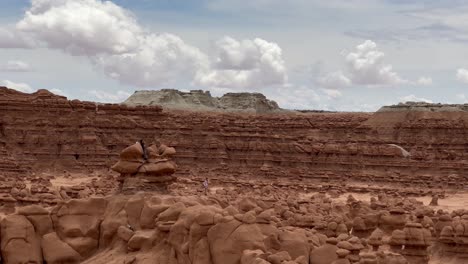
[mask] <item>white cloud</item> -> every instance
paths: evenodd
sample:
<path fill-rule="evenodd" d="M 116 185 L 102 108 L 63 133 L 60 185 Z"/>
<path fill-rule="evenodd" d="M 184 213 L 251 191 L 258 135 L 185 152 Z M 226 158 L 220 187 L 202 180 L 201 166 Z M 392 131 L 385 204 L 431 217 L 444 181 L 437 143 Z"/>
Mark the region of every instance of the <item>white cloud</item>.
<path fill-rule="evenodd" d="M 31 7 L 27 10 L 23 19 L 17 23 L 17 31 L 27 35 L 48 48 L 62 50 L 73 55 L 87 56 L 94 65 L 109 77 L 126 84 L 142 87 L 151 87 L 164 85 L 171 81 L 179 80 L 184 78 L 193 79 L 195 73 L 208 67 L 208 58 L 198 48 L 188 45 L 180 38 L 171 34 L 155 34 L 144 30 L 129 11 L 109 1 L 93 0 L 32 0 Z"/>
<path fill-rule="evenodd" d="M 425 98 L 421 98 L 416 96 L 413 94 L 412 94 L 400 98 L 400 101 L 403 102 L 420 102 L 433 103 L 433 101 Z"/>
<path fill-rule="evenodd" d="M 336 71 L 336 72 L 329 73 L 324 76 L 320 77 L 319 76 L 318 82 L 320 86 L 325 88 L 332 89 L 337 89 L 345 87 L 351 85 L 351 80 L 347 77 L 340 71 Z"/>
<path fill-rule="evenodd" d="M 0 65 L 0 71 L 11 72 L 26 72 L 31 70 L 31 68 L 29 64 L 25 62 L 21 61 L 13 60 L 11 61 L 9 61 L 5 64 L 4 65 Z"/>
<path fill-rule="evenodd" d="M 354 51 L 350 52 L 342 51 L 341 53 L 345 58 L 346 71 L 337 71 L 325 74 L 317 78 L 317 82 L 321 87 L 329 89 L 337 89 L 353 85 L 364 85 L 369 86 L 392 85 L 409 83 L 409 81 L 400 77 L 398 73 L 394 72 L 390 64 L 386 64 L 384 60 L 385 54 L 377 48 L 377 44 L 370 40 L 366 40 L 365 42 L 357 46 Z M 427 83 L 433 81 L 429 78 L 421 78 L 417 82 Z"/>
<path fill-rule="evenodd" d="M 18 83 L 8 80 L 4 80 L 0 82 L 2 83 L 1 84 L 9 88 L 14 89 L 21 92 L 27 93 L 31 93 L 34 91 L 28 84 L 24 83 Z"/>
<path fill-rule="evenodd" d="M 384 62 L 385 53 L 377 49 L 377 44 L 370 40 L 366 40 L 365 42 L 357 46 L 355 51 L 348 54 L 345 58 L 350 77 L 350 78 L 354 84 L 363 85 L 392 85 L 406 82 L 397 73 L 392 70 L 392 66 Z"/>
<path fill-rule="evenodd" d="M 463 68 L 459 68 L 461 69 L 458 69 L 456 74 L 457 80 L 463 83 L 464 83 L 468 84 L 468 70 Z"/>
<path fill-rule="evenodd" d="M 27 10 L 23 19 L 17 23 L 17 29 L 23 32 L 29 33 L 37 39 L 44 42 L 48 47 L 64 50 L 74 55 L 94 55 L 100 53 L 123 53 L 131 51 L 138 47 L 142 30 L 132 15 L 124 9 L 114 4 L 110 1 L 103 2 L 98 0 L 82 0 L 78 1 L 70 0 L 32 0 L 31 8 Z"/>
<path fill-rule="evenodd" d="M 230 88 L 235 89 L 258 88 L 285 84 L 287 80 L 286 68 L 281 49 L 277 44 L 260 39 L 238 41 L 230 37 L 226 37 L 216 42 L 214 55 L 212 60 L 197 48 L 186 43 L 180 37 L 167 33 L 157 34 L 144 30 L 129 11 L 109 1 L 95 0 L 32 0 L 30 8 L 26 11 L 24 16 L 16 25 L 16 31 L 4 31 L 4 35 L 8 35 L 13 47 L 16 39 L 29 39 L 35 48 L 44 47 L 60 50 L 72 55 L 85 56 L 100 70 L 109 77 L 126 84 L 141 87 L 155 87 L 171 84 L 177 80 L 191 80 L 193 84 L 217 88 Z M 23 45 L 17 40 L 18 47 Z"/>
<path fill-rule="evenodd" d="M 342 96 L 342 93 L 340 91 L 332 89 L 322 89 L 321 91 L 325 94 L 326 94 L 329 99 L 335 99 Z"/>
<path fill-rule="evenodd" d="M 114 93 L 105 92 L 105 91 L 92 90 L 88 92 L 88 93 L 94 97 L 102 102 L 119 103 L 123 101 L 128 98 L 131 94 L 127 92 L 121 90 Z"/>
<path fill-rule="evenodd" d="M 432 78 L 428 77 L 423 77 L 425 76 L 421 77 L 416 81 L 417 86 L 418 85 L 428 86 L 433 84 L 433 82 Z"/>
<path fill-rule="evenodd" d="M 158 86 L 174 80 L 178 78 L 181 79 L 184 77 L 191 79 L 200 68 L 206 68 L 208 63 L 205 55 L 198 49 L 185 43 L 181 38 L 171 34 L 162 34 L 158 35 L 152 34 L 143 37 L 137 50 L 130 53 L 109 55 L 107 54 L 95 56 L 93 60 L 96 66 L 103 69 L 106 75 L 123 83 L 144 87 Z"/>
<path fill-rule="evenodd" d="M 13 28 L 5 27 L 0 27 L 0 48 L 33 48 L 35 45 L 32 39 L 28 38 L 24 33 L 20 32 Z"/>
<path fill-rule="evenodd" d="M 285 63 L 282 57 L 282 49 L 275 43 L 258 38 L 251 40 L 248 39 L 240 41 L 227 36 L 215 43 L 216 53 L 217 55 L 214 61 L 208 69 L 202 70 L 198 73 L 195 79 L 195 83 L 203 86 L 242 89 L 249 88 L 257 89 L 263 87 L 279 85 L 284 85 L 287 81 L 287 76 Z"/>

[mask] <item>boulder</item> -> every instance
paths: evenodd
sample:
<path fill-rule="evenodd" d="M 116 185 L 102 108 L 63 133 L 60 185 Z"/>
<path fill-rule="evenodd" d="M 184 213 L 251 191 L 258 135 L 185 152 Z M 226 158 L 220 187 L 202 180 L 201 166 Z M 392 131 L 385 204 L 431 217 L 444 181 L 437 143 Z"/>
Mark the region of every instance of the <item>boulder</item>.
<path fill-rule="evenodd" d="M 259 228 L 256 224 L 242 224 L 240 221 L 234 220 L 226 222 L 221 222 L 211 227 L 207 234 L 210 250 L 212 257 L 213 264 L 236 264 L 240 262 L 241 255 L 244 250 L 255 250 L 259 249 L 265 252 L 265 246 L 263 242 L 264 236 Z"/>
<path fill-rule="evenodd" d="M 155 230 L 138 230 L 140 231 L 136 231 L 134 235 L 129 239 L 128 244 L 128 249 L 131 251 L 137 251 L 143 249 L 149 248 L 151 247 L 153 242 L 156 237 L 157 231 Z"/>
<path fill-rule="evenodd" d="M 291 259 L 291 257 L 287 251 L 280 251 L 280 252 L 270 255 L 267 258 L 268 261 L 273 264 L 280 264 L 286 261 L 290 261 Z"/>
<path fill-rule="evenodd" d="M 52 221 L 49 214 L 49 211 L 38 205 L 31 205 L 27 206 L 18 208 L 18 214 L 26 216 L 26 217 L 33 225 L 37 234 L 41 237 L 46 234 L 53 232 L 53 226 Z"/>
<path fill-rule="evenodd" d="M 128 242 L 135 233 L 134 231 L 125 226 L 120 226 L 118 229 L 117 233 L 118 237 L 127 242 Z"/>
<path fill-rule="evenodd" d="M 1 250 L 3 258 L 3 263 L 8 264 L 35 263 L 42 263 L 42 252 L 39 240 L 35 232 L 34 227 L 24 215 L 7 215 L 1 222 Z"/>
<path fill-rule="evenodd" d="M 336 252 L 339 248 L 335 245 L 330 244 L 326 244 L 321 246 L 317 248 L 312 250 L 310 254 L 310 264 L 330 264 L 339 258 Z"/>
<path fill-rule="evenodd" d="M 68 263 L 72 264 L 75 263 L 79 263 L 82 259 L 79 253 L 77 252 L 66 243 L 60 240 L 60 239 L 55 232 L 44 235 L 41 242 L 44 259 L 48 264 L 57 264 Z"/>
<path fill-rule="evenodd" d="M 99 243 L 101 222 L 103 221 L 103 215 L 106 210 L 107 201 L 101 198 L 89 198 L 91 199 L 71 200 L 53 209 L 51 216 L 58 236 L 80 254 L 84 258 L 88 257 L 96 251 Z"/>

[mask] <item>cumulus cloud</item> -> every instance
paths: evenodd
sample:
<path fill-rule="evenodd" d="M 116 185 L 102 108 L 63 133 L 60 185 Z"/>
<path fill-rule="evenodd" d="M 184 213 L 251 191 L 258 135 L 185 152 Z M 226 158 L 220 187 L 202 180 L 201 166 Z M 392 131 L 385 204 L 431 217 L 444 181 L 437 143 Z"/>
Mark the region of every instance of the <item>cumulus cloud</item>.
<path fill-rule="evenodd" d="M 383 52 L 377 49 L 377 44 L 370 40 L 366 40 L 365 42 L 357 46 L 355 51 L 349 53 L 345 58 L 348 72 L 349 71 L 350 78 L 354 84 L 367 85 L 391 85 L 406 82 L 397 73 L 392 70 L 392 66 L 385 63 L 384 59 L 385 55 Z"/>
<path fill-rule="evenodd" d="M 197 48 L 186 43 L 178 36 L 167 33 L 156 34 L 144 29 L 137 21 L 132 13 L 110 1 L 96 0 L 31 0 L 31 6 L 26 11 L 24 16 L 16 25 L 16 30 L 0 30 L 0 48 L 3 34 L 10 47 L 25 47 L 20 40 L 30 40 L 34 47 L 44 47 L 60 50 L 72 55 L 88 57 L 93 64 L 106 75 L 123 83 L 140 87 L 155 87 L 168 84 L 181 79 L 192 80 L 193 84 L 219 88 L 253 88 L 280 85 L 287 83 L 286 69 L 281 48 L 276 44 L 259 38 L 239 41 L 229 37 L 225 37 L 216 42 L 213 58 Z"/>
<path fill-rule="evenodd" d="M 128 98 L 131 94 L 125 91 L 120 90 L 115 93 L 111 93 L 104 91 L 92 90 L 88 92 L 88 93 L 94 97 L 102 102 L 117 103 L 119 103 L 123 101 Z"/>
<path fill-rule="evenodd" d="M 433 101 L 425 98 L 418 97 L 413 94 L 412 94 L 400 98 L 400 102 L 420 102 L 433 103 Z"/>
<path fill-rule="evenodd" d="M 94 55 L 100 53 L 123 53 L 131 51 L 138 47 L 142 30 L 132 15 L 124 9 L 116 5 L 110 1 L 86 0 L 32 0 L 31 8 L 27 10 L 23 19 L 17 23 L 17 29 L 23 32 L 27 32 L 50 47 L 64 50 L 74 55 Z"/>
<path fill-rule="evenodd" d="M 207 69 L 199 71 L 195 79 L 195 83 L 202 86 L 217 87 L 240 89 L 245 88 L 258 88 L 279 85 L 284 85 L 287 81 L 287 76 L 285 63 L 282 56 L 282 51 L 278 44 L 258 38 L 252 40 L 246 39 L 240 41 L 227 36 L 215 43 L 216 57 Z"/>
<path fill-rule="evenodd" d="M 134 52 L 121 54 L 111 54 L 99 55 L 92 58 L 94 64 L 105 71 L 106 75 L 123 83 L 144 87 L 158 86 L 182 76 L 189 78 L 201 69 L 206 68 L 208 64 L 206 56 L 198 49 L 185 43 L 181 38 L 171 34 L 159 34 L 161 35 L 150 34 L 141 39 L 140 46 Z"/>
<path fill-rule="evenodd" d="M 433 84 L 433 82 L 432 78 L 428 77 L 420 77 L 416 82 L 417 85 L 428 86 Z"/>
<path fill-rule="evenodd" d="M 198 48 L 188 45 L 180 37 L 170 34 L 156 34 L 144 30 L 129 11 L 109 1 L 93 0 L 32 0 L 31 6 L 16 26 L 18 32 L 25 34 L 36 41 L 36 47 L 44 46 L 53 49 L 61 50 L 72 55 L 87 56 L 97 69 L 102 70 L 107 76 L 126 84 L 142 87 L 151 87 L 163 85 L 183 76 L 191 80 L 199 70 L 208 68 L 208 58 Z"/>
<path fill-rule="evenodd" d="M 337 89 L 353 85 L 377 86 L 386 85 L 392 85 L 409 83 L 409 81 L 402 78 L 393 70 L 391 65 L 385 62 L 385 53 L 379 50 L 376 43 L 370 40 L 367 40 L 356 47 L 354 51 L 350 52 L 342 52 L 345 58 L 345 71 L 337 71 L 325 74 L 318 77 L 317 82 L 321 87 L 329 89 Z M 417 80 L 423 83 L 427 83 L 432 80 L 425 78 L 423 79 Z"/>
<path fill-rule="evenodd" d="M 34 91 L 28 84 L 24 83 L 18 83 L 8 80 L 4 80 L 0 82 L 3 86 L 25 93 L 31 93 Z"/>
<path fill-rule="evenodd" d="M 0 65 L 0 71 L 9 72 L 26 72 L 31 70 L 31 68 L 29 64 L 25 62 L 16 60 L 10 60 L 12 61 L 7 61 L 7 63 L 3 65 Z"/>
<path fill-rule="evenodd" d="M 457 80 L 463 83 L 464 83 L 468 84 L 468 70 L 463 68 L 461 68 L 457 70 L 456 76 Z"/>

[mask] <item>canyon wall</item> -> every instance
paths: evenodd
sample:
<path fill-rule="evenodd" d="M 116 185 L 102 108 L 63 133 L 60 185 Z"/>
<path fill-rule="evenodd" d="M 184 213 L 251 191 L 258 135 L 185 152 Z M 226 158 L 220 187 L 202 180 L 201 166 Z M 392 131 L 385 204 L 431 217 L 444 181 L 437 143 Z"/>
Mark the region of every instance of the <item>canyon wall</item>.
<path fill-rule="evenodd" d="M 384 109 L 375 113 L 300 113 L 294 112 L 265 114 L 198 112 L 167 110 L 157 106 L 131 106 L 72 101 L 44 90 L 31 94 L 24 94 L 1 86 L 0 91 L 0 174 L 16 174 L 27 175 L 32 171 L 52 170 L 89 171 L 108 168 L 117 161 L 119 152 L 127 146 L 140 139 L 151 142 L 157 139 L 177 149 L 175 159 L 178 165 L 177 176 L 211 176 L 221 179 L 248 179 L 254 177 L 258 179 L 286 179 L 291 182 L 308 182 L 320 184 L 370 184 L 399 189 L 410 186 L 418 186 L 422 188 L 461 188 L 468 187 L 465 179 L 468 175 L 468 112 L 462 109 L 455 111 L 412 111 L 403 106 L 397 107 L 391 111 Z"/>

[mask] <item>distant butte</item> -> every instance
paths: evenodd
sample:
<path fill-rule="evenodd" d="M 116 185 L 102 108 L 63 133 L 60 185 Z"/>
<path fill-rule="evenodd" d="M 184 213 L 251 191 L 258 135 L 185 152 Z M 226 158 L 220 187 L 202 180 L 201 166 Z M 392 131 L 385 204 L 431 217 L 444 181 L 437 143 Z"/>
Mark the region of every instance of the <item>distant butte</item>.
<path fill-rule="evenodd" d="M 164 89 L 160 90 L 149 90 L 137 91 L 122 103 L 130 106 L 147 105 L 159 105 L 165 108 L 178 109 L 197 111 L 235 111 L 261 113 L 266 113 L 282 111 L 276 102 L 268 99 L 262 93 L 227 93 L 220 97 L 212 97 L 209 91 L 197 90 L 192 90 L 189 92 L 185 92 L 174 89 Z"/>
<path fill-rule="evenodd" d="M 435 103 L 415 102 L 407 101 L 409 102 L 400 103 L 396 105 L 385 106 L 378 110 L 378 112 L 385 112 L 406 111 L 418 111 L 441 112 L 468 112 L 468 104 L 447 104 Z"/>

